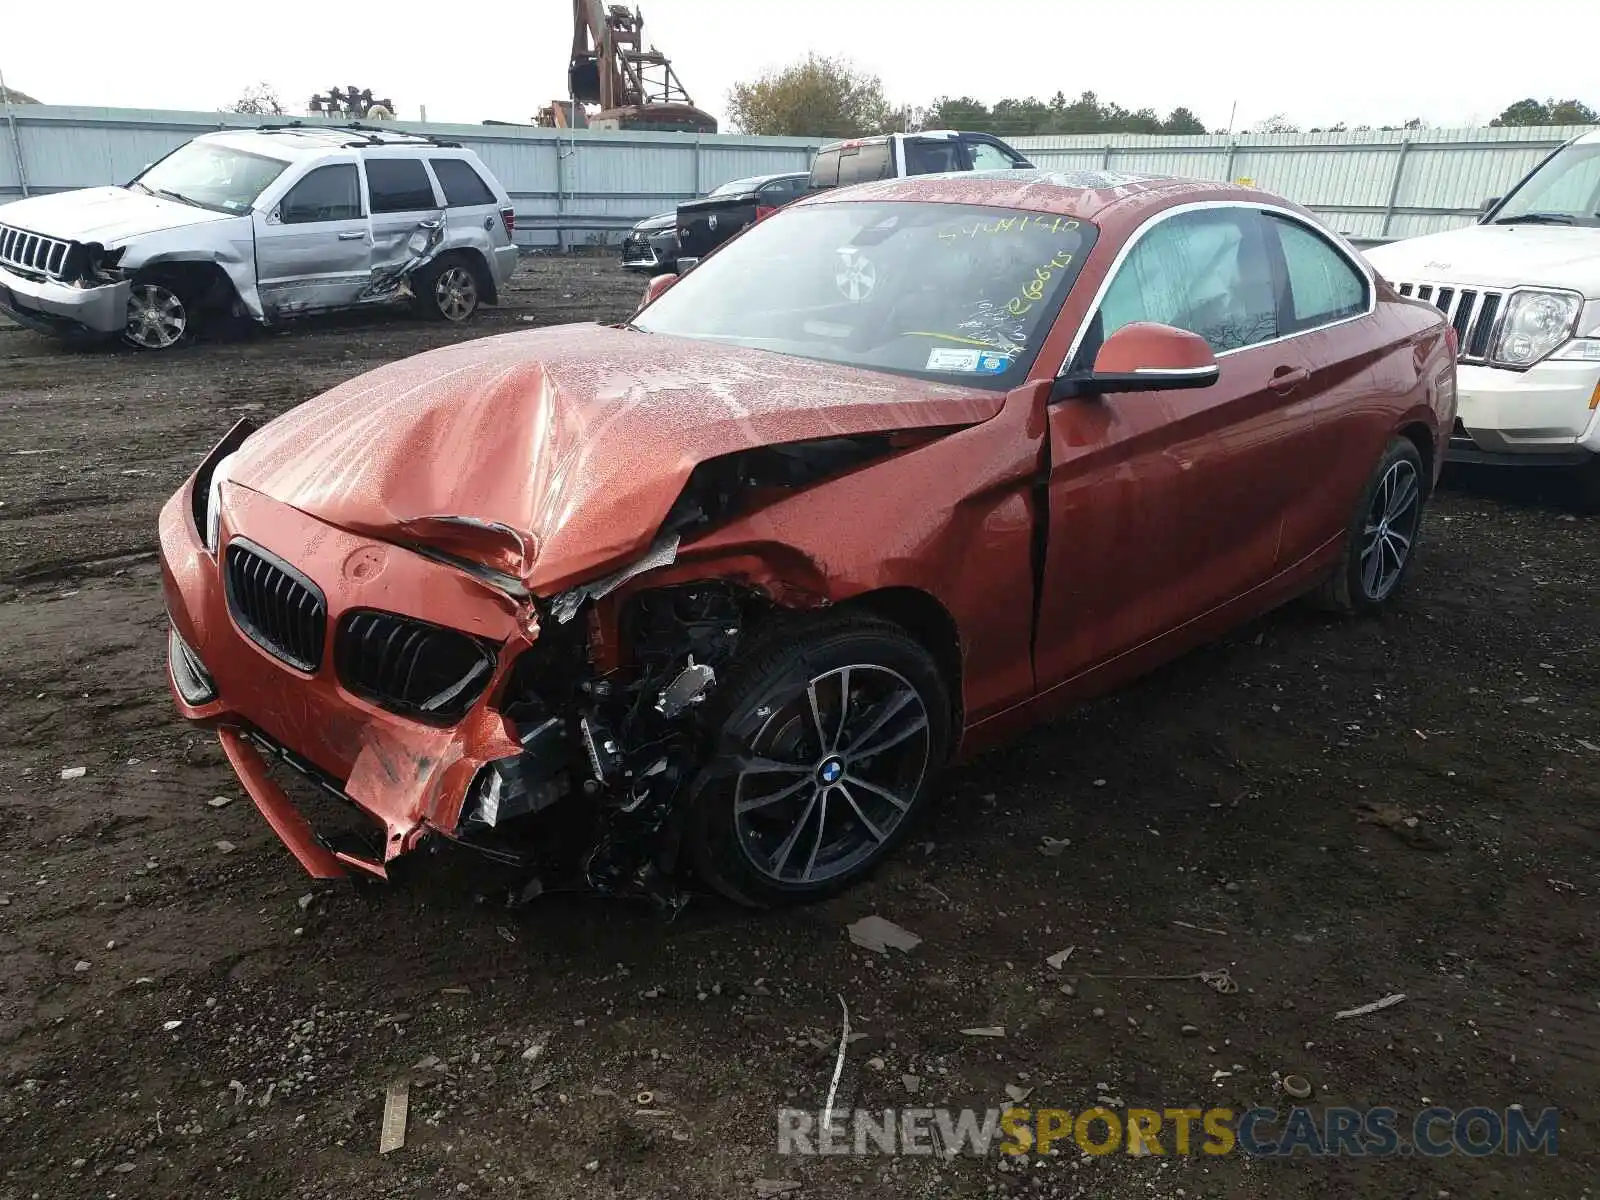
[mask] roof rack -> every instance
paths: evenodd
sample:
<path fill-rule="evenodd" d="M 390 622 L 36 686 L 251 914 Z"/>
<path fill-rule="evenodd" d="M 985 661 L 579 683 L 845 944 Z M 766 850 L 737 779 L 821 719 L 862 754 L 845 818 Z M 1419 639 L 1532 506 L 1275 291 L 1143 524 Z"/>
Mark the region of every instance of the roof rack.
<path fill-rule="evenodd" d="M 348 137 L 352 132 L 359 135 L 358 140 L 346 140 L 340 144 L 344 147 L 379 146 L 406 139 L 443 148 L 460 148 L 460 142 L 441 139 L 429 134 L 392 127 L 386 123 L 374 126 L 356 121 L 340 124 L 308 124 L 299 119 L 283 123 L 266 124 L 253 127 L 255 131 L 270 133 L 321 134 L 330 137 Z"/>

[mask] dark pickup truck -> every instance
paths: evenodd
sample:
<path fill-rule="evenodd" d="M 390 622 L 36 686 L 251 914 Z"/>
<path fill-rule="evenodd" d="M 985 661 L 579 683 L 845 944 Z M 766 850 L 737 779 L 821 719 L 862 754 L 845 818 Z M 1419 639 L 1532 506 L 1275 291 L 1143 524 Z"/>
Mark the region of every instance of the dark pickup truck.
<path fill-rule="evenodd" d="M 699 260 L 745 228 L 794 200 L 808 194 L 809 172 L 754 177 L 725 184 L 707 197 L 682 204 L 677 209 L 678 247 L 679 260 Z"/>

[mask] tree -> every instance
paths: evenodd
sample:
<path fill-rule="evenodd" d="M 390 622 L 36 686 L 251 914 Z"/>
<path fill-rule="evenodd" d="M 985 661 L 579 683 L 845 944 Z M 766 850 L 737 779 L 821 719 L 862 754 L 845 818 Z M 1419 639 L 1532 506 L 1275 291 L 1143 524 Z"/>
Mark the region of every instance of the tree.
<path fill-rule="evenodd" d="M 1265 134 L 1295 133 L 1299 132 L 1299 128 L 1295 125 L 1283 114 L 1279 113 L 1258 122 L 1251 128 L 1253 132 Z"/>
<path fill-rule="evenodd" d="M 1493 127 L 1516 127 L 1600 124 L 1600 114 L 1585 104 L 1575 99 L 1559 100 L 1549 99 L 1543 102 L 1527 97 L 1510 105 L 1496 118 L 1489 123 Z"/>
<path fill-rule="evenodd" d="M 846 60 L 810 54 L 804 61 L 764 75 L 752 82 L 735 84 L 729 95 L 729 114 L 735 129 L 747 134 L 795 136 L 846 137 L 873 134 L 897 127 L 879 78 L 857 68 Z"/>
<path fill-rule="evenodd" d="M 36 104 L 41 103 L 29 95 L 13 88 L 5 87 L 0 89 L 0 102 L 8 102 L 12 104 Z"/>
<path fill-rule="evenodd" d="M 275 89 L 265 81 L 244 89 L 238 99 L 221 111 L 260 116 L 284 116 L 286 111 Z"/>
<path fill-rule="evenodd" d="M 1170 135 L 1194 135 L 1208 133 L 1205 125 L 1186 107 L 1181 106 L 1172 110 L 1163 123 L 1161 132 Z"/>

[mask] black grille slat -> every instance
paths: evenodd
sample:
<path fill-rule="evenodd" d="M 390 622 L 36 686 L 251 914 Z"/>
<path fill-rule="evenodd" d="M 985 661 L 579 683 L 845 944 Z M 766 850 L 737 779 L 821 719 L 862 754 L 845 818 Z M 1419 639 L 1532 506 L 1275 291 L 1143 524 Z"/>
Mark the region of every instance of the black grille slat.
<path fill-rule="evenodd" d="M 1447 286 L 1408 281 L 1396 283 L 1396 290 L 1403 296 L 1430 303 L 1445 315 L 1455 331 L 1458 344 L 1458 361 L 1465 363 L 1485 363 L 1490 353 L 1497 320 L 1504 297 L 1504 292 L 1473 286 Z"/>
<path fill-rule="evenodd" d="M 74 243 L 33 233 L 14 227 L 0 225 L 0 263 L 17 270 L 58 279 L 63 278 Z"/>
<path fill-rule="evenodd" d="M 236 538 L 228 544 L 225 576 L 229 607 L 238 626 L 252 641 L 277 658 L 304 671 L 313 673 L 321 666 L 326 626 L 326 601 L 314 584 L 287 564 L 263 550 Z"/>
<path fill-rule="evenodd" d="M 335 638 L 335 662 L 340 681 L 349 691 L 390 711 L 431 721 L 447 723 L 458 721 L 481 695 L 491 676 L 496 651 L 492 646 L 469 635 L 404 616 L 367 610 L 346 615 Z"/>

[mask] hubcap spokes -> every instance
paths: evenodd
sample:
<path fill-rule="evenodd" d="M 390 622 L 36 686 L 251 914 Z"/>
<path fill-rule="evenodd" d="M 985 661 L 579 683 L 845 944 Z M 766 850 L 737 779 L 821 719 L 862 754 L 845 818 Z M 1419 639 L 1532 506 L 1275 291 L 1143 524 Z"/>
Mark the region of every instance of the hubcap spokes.
<path fill-rule="evenodd" d="M 1406 460 L 1390 465 L 1375 491 L 1364 527 L 1360 558 L 1362 588 L 1367 598 L 1376 602 L 1386 598 L 1397 584 L 1411 552 L 1421 515 L 1421 487 L 1416 467 Z"/>
<path fill-rule="evenodd" d="M 451 321 L 462 321 L 473 311 L 476 303 L 476 283 L 470 271 L 460 267 L 451 267 L 440 275 L 435 286 L 435 298 L 440 311 Z"/>
<path fill-rule="evenodd" d="M 818 884 L 852 870 L 877 852 L 908 813 L 927 768 L 931 747 L 928 713 L 918 692 L 899 674 L 882 666 L 857 664 L 813 677 L 803 692 L 769 714 L 737 765 L 734 812 L 739 841 L 750 861 L 766 877 L 785 884 Z"/>
<path fill-rule="evenodd" d="M 183 303 L 175 293 L 164 287 L 148 283 L 135 286 L 130 293 L 127 326 L 125 332 L 129 340 L 144 348 L 163 349 L 173 345 L 182 337 L 187 325 L 187 316 Z"/>

